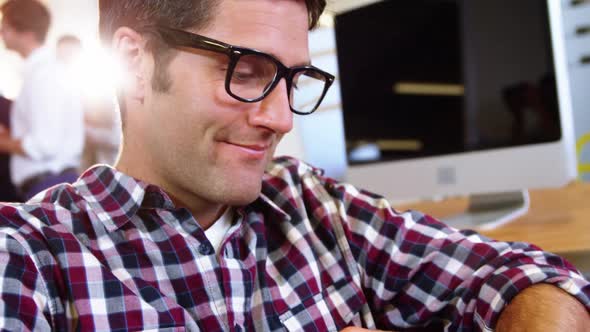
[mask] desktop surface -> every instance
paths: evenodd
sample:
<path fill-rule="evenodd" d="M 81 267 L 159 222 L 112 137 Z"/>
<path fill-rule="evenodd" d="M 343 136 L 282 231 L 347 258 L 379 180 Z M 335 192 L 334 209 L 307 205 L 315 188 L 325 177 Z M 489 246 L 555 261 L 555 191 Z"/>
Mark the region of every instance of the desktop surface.
<path fill-rule="evenodd" d="M 590 266 L 590 183 L 586 182 L 575 181 L 562 188 L 556 189 L 542 189 L 530 190 L 530 209 L 525 215 L 495 229 L 479 232 L 488 237 L 503 241 L 521 241 L 535 244 L 544 250 L 569 257 L 570 256 L 582 257 Z M 427 201 L 398 206 L 394 207 L 399 211 L 411 209 L 426 213 L 440 219 L 464 212 L 469 202 L 466 198 L 461 197 L 435 201 Z"/>
<path fill-rule="evenodd" d="M 565 258 L 581 271 L 586 278 L 590 280 L 590 182 L 575 181 L 564 187 L 557 189 L 544 189 L 530 190 L 530 208 L 526 214 L 508 223 L 491 230 L 479 231 L 481 234 L 500 241 L 520 241 L 534 244 L 546 251 L 557 254 Z M 398 211 L 412 209 L 426 213 L 438 219 L 444 218 L 464 212 L 468 205 L 468 199 L 462 197 L 435 201 L 429 201 L 395 206 Z"/>

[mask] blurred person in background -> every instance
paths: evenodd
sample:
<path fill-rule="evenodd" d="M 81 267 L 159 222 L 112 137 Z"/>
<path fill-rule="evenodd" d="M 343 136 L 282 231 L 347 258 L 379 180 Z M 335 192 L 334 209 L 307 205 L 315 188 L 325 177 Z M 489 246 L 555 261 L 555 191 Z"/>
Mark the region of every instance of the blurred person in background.
<path fill-rule="evenodd" d="M 17 52 L 24 59 L 23 86 L 19 96 L 13 104 L 11 114 L 11 127 L 9 135 L 4 127 L 5 134 L 0 137 L 0 153 L 11 153 L 11 179 L 23 200 L 28 200 L 37 193 L 58 183 L 73 182 L 77 179 L 84 138 L 84 129 L 82 105 L 78 96 L 73 95 L 64 68 L 57 63 L 55 53 L 43 45 L 50 25 L 50 15 L 46 7 L 36 0 L 9 0 L 0 7 L 1 18 L 0 35 L 7 49 Z"/>
<path fill-rule="evenodd" d="M 81 40 L 73 35 L 66 34 L 58 38 L 56 45 L 56 54 L 58 60 L 67 70 L 71 84 L 71 92 L 75 91 L 81 97 L 84 113 L 85 141 L 81 164 L 81 169 L 85 169 L 95 164 L 114 164 L 119 149 L 120 139 L 120 124 L 115 93 L 108 90 L 109 86 L 103 86 L 97 89 L 96 85 L 84 86 L 87 82 L 101 79 L 96 76 L 97 72 L 88 67 L 99 64 L 83 61 L 84 48 Z"/>
<path fill-rule="evenodd" d="M 121 139 L 121 126 L 116 99 L 116 97 L 101 96 L 85 100 L 85 111 L 84 115 L 85 129 L 85 143 L 82 161 L 82 170 L 96 164 L 103 164 L 114 165 L 118 155 Z"/>
<path fill-rule="evenodd" d="M 76 63 L 79 62 L 81 55 L 83 49 L 81 40 L 76 36 L 67 34 L 62 36 L 57 40 L 56 47 L 56 56 L 59 61 L 69 67 L 75 70 Z"/>

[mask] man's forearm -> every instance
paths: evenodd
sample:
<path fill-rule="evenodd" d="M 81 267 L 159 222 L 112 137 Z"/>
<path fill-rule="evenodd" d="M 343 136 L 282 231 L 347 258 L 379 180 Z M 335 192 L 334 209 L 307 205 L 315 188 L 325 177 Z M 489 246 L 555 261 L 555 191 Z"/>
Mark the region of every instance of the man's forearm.
<path fill-rule="evenodd" d="M 579 331 L 585 332 L 590 331 L 590 315 L 584 305 L 583 305 L 572 296 L 555 286 L 547 284 L 538 284 L 528 288 L 516 296 L 504 310 L 501 314 L 495 331 L 503 332 L 508 331 L 566 331 L 570 332 Z"/>
<path fill-rule="evenodd" d="M 563 331 L 574 332 L 586 332 L 590 331 L 590 315 L 584 306 L 572 296 L 555 286 L 547 284 L 538 284 L 528 288 L 516 296 L 504 310 L 501 314 L 497 325 L 495 331 L 500 332 L 525 332 L 530 331 L 559 332 Z M 342 332 L 368 332 L 369 330 L 358 328 L 347 328 Z"/>

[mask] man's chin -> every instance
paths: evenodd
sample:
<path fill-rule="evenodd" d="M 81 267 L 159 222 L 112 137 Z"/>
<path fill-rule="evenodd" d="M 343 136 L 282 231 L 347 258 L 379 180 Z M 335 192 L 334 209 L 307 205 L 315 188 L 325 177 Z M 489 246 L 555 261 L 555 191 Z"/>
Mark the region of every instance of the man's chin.
<path fill-rule="evenodd" d="M 225 198 L 226 204 L 232 206 L 244 206 L 250 204 L 256 200 L 260 195 L 261 189 L 261 185 L 250 188 L 237 188 L 232 192 L 229 193 Z"/>

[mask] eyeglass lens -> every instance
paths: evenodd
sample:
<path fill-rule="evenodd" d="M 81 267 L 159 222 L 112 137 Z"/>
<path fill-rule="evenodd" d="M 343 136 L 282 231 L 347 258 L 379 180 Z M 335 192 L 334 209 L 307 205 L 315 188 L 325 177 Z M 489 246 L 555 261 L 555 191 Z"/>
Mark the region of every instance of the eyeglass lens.
<path fill-rule="evenodd" d="M 245 99 L 254 99 L 258 98 L 264 94 L 274 80 L 277 73 L 277 69 L 276 64 L 265 57 L 254 55 L 242 55 L 238 61 L 232 73 L 230 84 L 230 89 L 233 94 Z"/>
<path fill-rule="evenodd" d="M 241 56 L 236 64 L 231 76 L 229 87 L 231 93 L 241 98 L 252 100 L 260 97 L 266 93 L 276 78 L 278 70 L 277 65 L 269 58 L 260 55 L 252 54 Z M 304 70 L 296 73 L 292 80 L 291 92 L 289 92 L 290 104 L 293 110 L 302 113 L 312 113 L 318 105 L 324 91 L 326 80 L 322 75 L 312 70 Z"/>
<path fill-rule="evenodd" d="M 298 71 L 293 78 L 292 87 L 290 93 L 290 102 L 293 109 L 301 113 L 311 113 L 318 107 L 324 91 L 326 83 L 326 78 L 323 76 L 312 70 Z"/>

